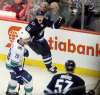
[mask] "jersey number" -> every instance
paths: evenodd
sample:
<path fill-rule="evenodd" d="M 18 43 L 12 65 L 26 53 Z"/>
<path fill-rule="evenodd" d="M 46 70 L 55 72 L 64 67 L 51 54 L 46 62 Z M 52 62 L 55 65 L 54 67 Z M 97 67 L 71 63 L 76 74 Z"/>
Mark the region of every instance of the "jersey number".
<path fill-rule="evenodd" d="M 19 54 L 16 54 L 15 57 L 17 60 L 19 58 Z"/>
<path fill-rule="evenodd" d="M 68 80 L 60 79 L 58 79 L 56 83 L 55 88 L 56 88 L 54 92 L 56 93 L 60 93 L 64 94 L 68 92 L 69 88 L 72 86 L 73 82 Z M 65 84 L 65 86 L 63 88 L 63 84 Z"/>

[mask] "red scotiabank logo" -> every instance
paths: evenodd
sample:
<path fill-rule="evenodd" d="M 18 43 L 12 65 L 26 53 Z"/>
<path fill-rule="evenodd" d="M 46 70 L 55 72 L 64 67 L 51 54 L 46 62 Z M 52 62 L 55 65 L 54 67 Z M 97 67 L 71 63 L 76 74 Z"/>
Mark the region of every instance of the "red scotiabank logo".
<path fill-rule="evenodd" d="M 51 49 L 54 50 L 67 53 L 76 53 L 82 55 L 93 56 L 100 57 L 100 43 L 95 43 L 94 46 L 92 46 L 84 44 L 81 43 L 77 44 L 70 39 L 67 39 L 67 41 L 63 41 L 65 40 L 61 41 L 59 40 L 57 36 L 53 37 L 49 37 L 48 42 Z"/>
<path fill-rule="evenodd" d="M 8 33 L 9 41 L 6 45 L 7 48 L 10 48 L 12 43 L 15 39 L 16 38 L 18 37 L 18 33 L 22 27 L 16 26 L 11 26 L 10 28 L 9 26 Z"/>

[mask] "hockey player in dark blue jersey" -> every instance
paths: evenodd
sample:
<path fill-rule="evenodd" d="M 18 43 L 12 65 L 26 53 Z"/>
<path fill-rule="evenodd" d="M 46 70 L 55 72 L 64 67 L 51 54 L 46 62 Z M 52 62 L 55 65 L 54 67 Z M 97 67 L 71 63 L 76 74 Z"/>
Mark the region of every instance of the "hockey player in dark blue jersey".
<path fill-rule="evenodd" d="M 44 37 L 44 29 L 47 27 L 51 27 L 58 28 L 64 23 L 64 19 L 61 18 L 63 17 L 59 17 L 55 23 L 54 22 L 50 20 L 45 17 L 43 12 L 40 11 L 36 13 L 36 15 L 35 19 L 30 22 L 26 27 L 25 29 L 30 35 L 31 41 L 29 41 L 29 47 L 38 54 L 40 54 L 42 57 L 44 63 L 45 63 L 47 70 L 53 73 L 56 73 L 57 72 L 57 68 L 52 66 L 52 57 L 49 45 L 48 44 L 48 43 Z"/>
<path fill-rule="evenodd" d="M 67 73 L 64 73 L 55 75 L 47 86 L 47 87 L 44 91 L 45 95 L 86 95 L 85 90 L 85 83 L 83 79 L 78 76 L 74 74 L 73 73 L 75 68 L 75 64 L 74 61 L 70 60 L 67 60 L 69 61 L 65 63 L 65 68 L 67 71 Z"/>

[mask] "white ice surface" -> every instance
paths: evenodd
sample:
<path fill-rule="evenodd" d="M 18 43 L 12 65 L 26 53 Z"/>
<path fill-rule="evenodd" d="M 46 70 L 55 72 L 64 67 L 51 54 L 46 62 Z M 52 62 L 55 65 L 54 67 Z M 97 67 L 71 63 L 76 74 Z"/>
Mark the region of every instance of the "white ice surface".
<path fill-rule="evenodd" d="M 25 65 L 25 69 L 33 76 L 33 88 L 34 86 L 33 91 L 33 95 L 44 95 L 43 92 L 44 89 L 51 79 L 53 75 L 54 74 L 52 74 L 45 70 L 39 69 L 41 68 L 34 67 L 30 67 Z M 4 63 L 2 62 L 0 62 L 0 95 L 5 95 L 6 90 L 7 88 L 8 82 L 10 78 L 8 70 L 6 68 Z M 87 92 L 89 89 L 95 88 L 94 87 L 96 84 L 98 80 L 98 78 L 88 77 L 84 76 L 80 76 L 85 80 L 87 88 Z M 20 95 L 24 95 L 24 91 L 23 86 L 21 86 L 20 93 Z"/>

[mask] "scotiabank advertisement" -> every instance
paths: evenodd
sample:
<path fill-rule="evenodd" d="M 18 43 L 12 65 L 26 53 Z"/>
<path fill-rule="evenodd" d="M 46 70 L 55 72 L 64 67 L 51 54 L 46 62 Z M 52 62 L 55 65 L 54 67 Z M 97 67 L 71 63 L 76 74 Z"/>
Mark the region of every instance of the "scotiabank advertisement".
<path fill-rule="evenodd" d="M 64 30 L 60 29 L 53 29 L 47 28 L 45 33 L 45 38 L 47 38 L 47 39 L 52 51 L 52 53 L 54 57 L 53 59 L 59 63 L 64 63 L 66 60 L 71 59 L 75 60 L 75 61 L 79 67 L 92 68 L 90 69 L 100 70 L 100 35 L 92 34 L 88 33 L 84 33 L 75 31 Z"/>
<path fill-rule="evenodd" d="M 96 71 L 100 71 L 100 35 L 98 34 L 87 33 L 74 31 L 71 30 L 57 29 L 46 28 L 45 31 L 45 36 L 44 36 L 47 40 L 51 48 L 53 62 L 59 64 L 64 64 L 66 60 L 70 59 L 74 60 L 77 64 L 78 67 L 86 68 L 91 69 Z M 8 51 L 15 38 L 18 36 L 19 31 L 27 25 L 28 24 L 23 23 L 15 22 L 0 20 L 0 54 L 7 54 Z M 28 48 L 30 52 L 30 56 L 29 57 L 30 59 L 34 59 L 41 60 L 41 56 L 38 55 L 29 48 Z"/>

